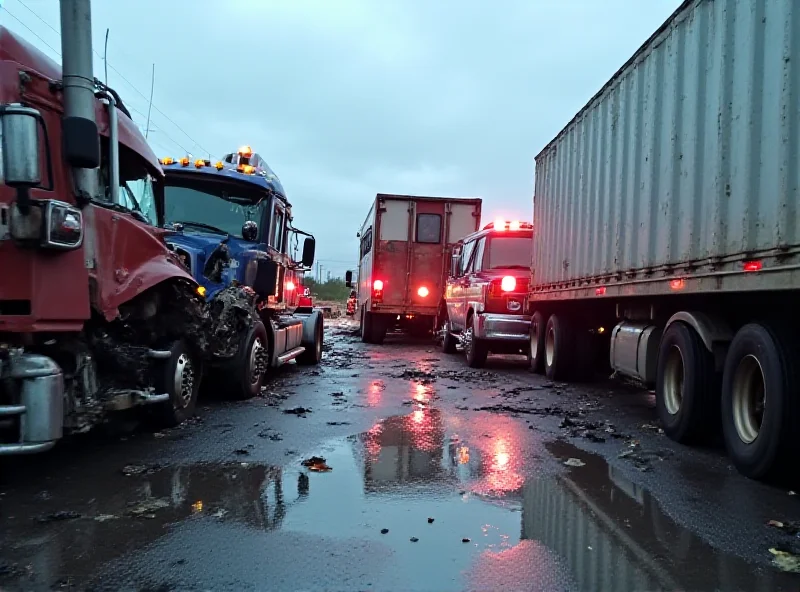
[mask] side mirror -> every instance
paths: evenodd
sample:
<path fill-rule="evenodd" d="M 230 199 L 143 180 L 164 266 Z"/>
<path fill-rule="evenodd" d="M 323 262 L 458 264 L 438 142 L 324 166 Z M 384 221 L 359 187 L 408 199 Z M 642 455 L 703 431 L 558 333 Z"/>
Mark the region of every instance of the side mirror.
<path fill-rule="evenodd" d="M 314 264 L 315 248 L 315 238 L 309 237 L 304 240 L 302 258 L 302 265 L 306 267 L 310 267 Z"/>
<path fill-rule="evenodd" d="M 346 271 L 345 276 L 345 285 L 348 289 L 353 287 L 353 281 L 352 283 L 353 276 L 353 272 L 351 271 Z"/>
<path fill-rule="evenodd" d="M 2 133 L 2 174 L 0 178 L 8 186 L 20 189 L 25 189 L 40 185 L 41 181 L 38 125 L 41 118 L 40 113 L 35 109 L 18 105 L 8 105 L 0 109 L 0 118 Z"/>
<path fill-rule="evenodd" d="M 242 227 L 242 238 L 247 241 L 256 241 L 258 236 L 258 226 L 256 222 L 252 221 L 246 221 Z"/>
<path fill-rule="evenodd" d="M 93 169 L 99 167 L 101 163 L 100 146 L 100 138 L 97 124 L 92 120 L 81 117 L 64 117 L 62 121 L 63 154 L 66 161 L 70 166 L 77 168 Z"/>
<path fill-rule="evenodd" d="M 245 283 L 250 286 L 257 294 L 263 298 L 270 296 L 275 295 L 277 291 L 277 285 L 279 273 L 279 268 L 277 263 L 270 259 L 261 259 L 251 262 L 245 272 Z"/>

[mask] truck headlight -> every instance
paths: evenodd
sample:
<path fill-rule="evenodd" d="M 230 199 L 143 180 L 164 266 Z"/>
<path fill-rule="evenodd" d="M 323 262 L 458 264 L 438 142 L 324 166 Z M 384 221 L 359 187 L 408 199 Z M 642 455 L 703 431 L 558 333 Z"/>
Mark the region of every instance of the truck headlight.
<path fill-rule="evenodd" d="M 9 233 L 13 239 L 25 243 L 51 249 L 76 249 L 82 244 L 83 232 L 82 211 L 67 203 L 53 200 L 32 200 L 30 211 L 26 214 L 21 214 L 15 202 L 10 209 Z"/>
<path fill-rule="evenodd" d="M 81 246 L 83 235 L 83 227 L 82 212 L 77 208 L 65 203 L 56 201 L 48 201 L 46 204 L 43 246 L 62 249 L 73 249 Z"/>

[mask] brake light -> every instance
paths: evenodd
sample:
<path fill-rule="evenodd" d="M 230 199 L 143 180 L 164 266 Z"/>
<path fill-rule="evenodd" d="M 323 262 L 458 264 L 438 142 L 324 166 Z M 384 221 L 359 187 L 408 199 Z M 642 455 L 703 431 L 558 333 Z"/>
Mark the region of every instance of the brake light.
<path fill-rule="evenodd" d="M 289 280 L 286 284 L 286 290 L 290 291 L 294 290 L 296 286 L 295 286 L 294 282 L 290 281 Z"/>
<path fill-rule="evenodd" d="M 382 280 L 374 280 L 373 285 L 373 289 L 372 300 L 379 303 L 382 302 L 384 283 Z"/>
<path fill-rule="evenodd" d="M 515 290 L 516 286 L 516 278 L 513 276 L 506 276 L 502 278 L 501 285 L 501 290 L 504 292 L 511 292 Z"/>
<path fill-rule="evenodd" d="M 424 298 L 428 296 L 429 295 L 429 291 L 427 287 L 423 286 L 418 289 L 417 293 L 420 297 Z"/>
<path fill-rule="evenodd" d="M 743 270 L 746 272 L 754 272 L 761 271 L 763 267 L 762 261 L 757 260 L 750 261 L 745 261 L 743 265 Z"/>

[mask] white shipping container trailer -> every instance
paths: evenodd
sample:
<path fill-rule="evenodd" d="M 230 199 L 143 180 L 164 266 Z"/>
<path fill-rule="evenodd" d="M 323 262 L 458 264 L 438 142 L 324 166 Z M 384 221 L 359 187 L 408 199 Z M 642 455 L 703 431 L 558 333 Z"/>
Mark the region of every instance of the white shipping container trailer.
<path fill-rule="evenodd" d="M 800 449 L 800 334 L 798 330 L 800 294 L 800 5 L 796 0 L 687 0 L 536 157 L 534 244 L 529 299 L 532 367 L 554 379 L 581 378 L 591 366 L 599 347 L 608 354 L 614 371 L 655 386 L 658 414 L 668 436 L 686 443 L 711 439 L 721 428 L 729 455 L 740 472 L 760 479 L 786 465 Z"/>

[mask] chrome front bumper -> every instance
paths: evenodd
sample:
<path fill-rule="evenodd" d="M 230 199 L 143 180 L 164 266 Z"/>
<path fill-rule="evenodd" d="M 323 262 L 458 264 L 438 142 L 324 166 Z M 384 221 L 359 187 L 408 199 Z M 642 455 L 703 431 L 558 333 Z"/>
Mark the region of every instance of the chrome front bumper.
<path fill-rule="evenodd" d="M 64 386 L 63 375 L 58 364 L 48 357 L 29 353 L 13 353 L 8 360 L 2 363 L 0 374 L 3 380 L 11 380 L 15 385 L 15 404 L 0 404 L 0 433 L 5 438 L 5 443 L 0 443 L 0 455 L 17 455 L 43 452 L 53 447 L 63 434 L 64 394 Z M 9 442 L 8 434 L 12 435 Z"/>
<path fill-rule="evenodd" d="M 494 341 L 503 341 L 507 342 L 524 341 L 529 341 L 530 321 L 530 317 L 523 315 L 501 314 L 484 313 L 476 315 L 476 322 L 474 328 L 476 338 Z"/>

